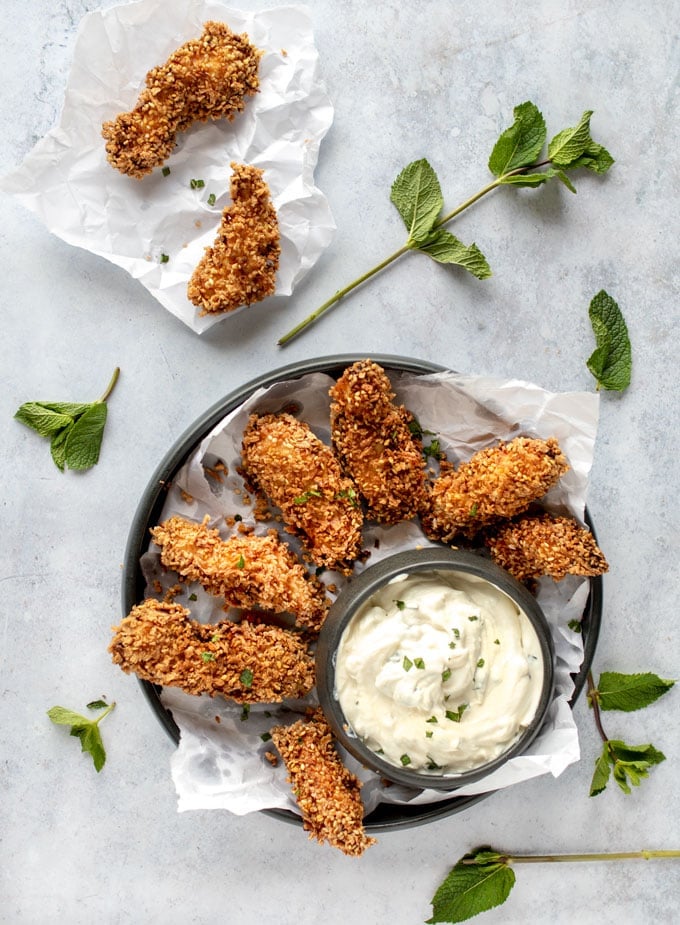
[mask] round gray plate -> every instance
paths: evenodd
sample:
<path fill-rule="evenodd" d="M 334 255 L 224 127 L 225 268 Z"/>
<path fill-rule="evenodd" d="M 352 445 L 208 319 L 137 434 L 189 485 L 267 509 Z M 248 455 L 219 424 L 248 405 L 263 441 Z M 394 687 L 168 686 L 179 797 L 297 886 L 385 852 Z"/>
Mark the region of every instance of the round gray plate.
<path fill-rule="evenodd" d="M 239 406 L 257 389 L 314 372 L 323 372 L 337 379 L 348 365 L 365 358 L 366 354 L 343 354 L 323 357 L 284 366 L 253 380 L 219 400 L 191 425 L 170 449 L 154 473 L 145 490 L 133 519 L 125 552 L 122 594 L 122 608 L 124 616 L 144 598 L 145 582 L 140 566 L 140 559 L 149 544 L 149 529 L 157 524 L 165 501 L 167 490 L 176 474 L 200 442 L 224 416 Z M 380 804 L 365 820 L 365 829 L 375 832 L 411 827 L 456 813 L 491 795 L 487 793 L 471 796 L 457 796 L 427 805 Z M 572 705 L 581 693 L 594 656 L 602 615 L 602 577 L 591 578 L 590 591 L 582 620 L 584 659 L 579 672 L 574 677 L 575 688 L 571 701 Z M 445 367 L 412 358 L 372 354 L 371 358 L 389 371 L 402 371 L 419 374 L 428 374 L 446 371 Z M 140 681 L 144 694 L 160 722 L 175 743 L 179 743 L 179 730 L 170 711 L 164 706 L 160 698 L 160 687 L 145 681 Z M 301 826 L 301 818 L 294 813 L 280 809 L 265 810 L 266 814 Z M 594 534 L 593 525 L 586 510 L 586 521 Z"/>

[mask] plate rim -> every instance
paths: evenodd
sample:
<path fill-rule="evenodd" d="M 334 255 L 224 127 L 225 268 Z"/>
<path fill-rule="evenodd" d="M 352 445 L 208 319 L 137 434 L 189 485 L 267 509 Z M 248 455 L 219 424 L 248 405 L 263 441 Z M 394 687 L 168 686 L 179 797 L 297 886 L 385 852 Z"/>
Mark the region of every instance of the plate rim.
<path fill-rule="evenodd" d="M 147 483 L 133 516 L 124 553 L 121 598 L 123 618 L 142 600 L 145 586 L 139 563 L 141 553 L 147 542 L 150 527 L 156 524 L 172 479 L 196 447 L 221 419 L 241 404 L 257 390 L 281 381 L 319 372 L 327 374 L 366 358 L 366 353 L 343 353 L 290 363 L 255 377 L 227 394 L 213 404 L 180 434 L 159 463 Z M 429 804 L 398 804 L 382 803 L 364 819 L 365 830 L 372 832 L 386 832 L 425 824 L 457 813 L 492 795 L 496 790 L 468 796 L 456 796 Z M 572 676 L 575 686 L 568 705 L 573 706 L 583 690 L 594 656 L 600 631 L 603 606 L 603 580 L 601 575 L 590 579 L 590 588 L 582 619 L 584 646 L 584 658 L 578 673 Z M 426 375 L 453 371 L 441 364 L 399 355 L 370 353 L 370 359 L 389 370 Z M 160 701 L 161 687 L 137 678 L 145 697 L 156 717 L 174 743 L 179 744 L 179 730 L 171 713 Z M 270 808 L 259 812 L 302 827 L 302 818 L 288 809 Z M 595 529 L 586 506 L 583 518 L 596 539 Z"/>

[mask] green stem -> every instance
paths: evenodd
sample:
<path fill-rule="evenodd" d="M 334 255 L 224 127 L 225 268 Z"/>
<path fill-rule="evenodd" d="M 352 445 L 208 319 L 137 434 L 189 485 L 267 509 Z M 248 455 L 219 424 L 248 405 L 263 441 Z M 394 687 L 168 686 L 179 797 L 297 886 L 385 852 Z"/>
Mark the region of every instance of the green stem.
<path fill-rule="evenodd" d="M 504 855 L 503 858 L 507 863 L 580 862 L 607 861 L 637 859 L 663 859 L 680 858 L 680 850 L 670 849 L 672 850 L 647 850 L 628 852 L 614 852 L 554 855 L 540 855 L 524 856 Z M 463 864 L 474 865 L 475 859 L 464 859 Z"/>
<path fill-rule="evenodd" d="M 388 257 L 343 288 L 338 291 L 311 314 L 280 338 L 277 342 L 279 346 L 284 346 L 315 322 L 346 295 L 410 250 L 419 249 L 411 246 L 410 239 L 407 243 Z M 488 193 L 500 186 L 507 177 L 529 172 L 550 163 L 550 161 L 542 161 L 525 167 L 517 168 L 497 178 L 471 197 L 466 200 L 453 210 L 434 223 L 433 228 L 439 228 L 449 222 Z"/>
<path fill-rule="evenodd" d="M 595 722 L 597 729 L 604 743 L 608 745 L 609 739 L 603 727 L 602 723 L 601 714 L 599 706 L 598 693 L 591 670 L 589 670 L 587 676 L 587 681 L 588 701 L 592 708 Z"/>
<path fill-rule="evenodd" d="M 108 399 L 112 392 L 118 380 L 120 373 L 120 368 L 116 367 L 113 374 L 111 379 L 105 391 L 98 401 L 100 402 L 104 402 Z"/>
<path fill-rule="evenodd" d="M 115 708 L 116 704 L 117 703 L 113 702 L 94 720 L 94 724 L 97 725 Z"/>

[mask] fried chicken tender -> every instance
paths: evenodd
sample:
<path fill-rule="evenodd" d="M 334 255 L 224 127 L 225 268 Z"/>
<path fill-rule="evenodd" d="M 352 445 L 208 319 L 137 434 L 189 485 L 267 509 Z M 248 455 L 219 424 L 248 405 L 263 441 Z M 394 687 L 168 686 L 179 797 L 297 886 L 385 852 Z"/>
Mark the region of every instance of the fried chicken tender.
<path fill-rule="evenodd" d="M 367 504 L 367 516 L 380 523 L 392 524 L 413 518 L 423 507 L 426 496 L 426 472 L 421 441 L 408 426 L 416 423 L 413 415 L 404 407 L 393 404 L 395 396 L 383 367 L 366 358 L 347 368 L 330 392 L 332 440 L 335 451 L 345 470 L 354 481 Z"/>
<path fill-rule="evenodd" d="M 336 750 L 331 730 L 321 709 L 317 708 L 308 720 L 299 720 L 291 725 L 274 727 L 271 732 L 273 742 L 283 759 L 288 772 L 288 779 L 296 793 L 296 800 L 302 812 L 304 828 L 320 843 L 326 841 L 349 856 L 358 856 L 377 841 L 365 834 L 363 823 L 364 808 L 360 796 L 361 783 L 342 763 Z"/>
<path fill-rule="evenodd" d="M 300 535 L 315 563 L 348 574 L 361 549 L 361 530 L 363 519 L 354 482 L 342 474 L 339 463 L 330 449 L 316 437 L 307 424 L 286 413 L 251 416 L 243 436 L 242 455 L 244 473 L 280 510 L 288 527 Z"/>
<path fill-rule="evenodd" d="M 214 244 L 206 248 L 204 254 L 189 280 L 187 294 L 190 301 L 201 309 L 200 315 L 226 313 L 239 307 L 257 302 L 274 293 L 280 254 L 280 236 L 277 215 L 270 199 L 270 190 L 263 178 L 263 170 L 250 166 L 233 163 L 230 187 L 232 205 L 225 208 Z"/>
<path fill-rule="evenodd" d="M 318 632 L 330 605 L 323 585 L 316 577 L 312 577 L 287 546 L 273 533 L 263 536 L 237 534 L 224 541 L 217 530 L 207 527 L 208 518 L 201 524 L 173 516 L 151 530 L 153 540 L 161 549 L 161 563 L 191 581 L 197 581 L 211 594 L 224 597 L 227 606 L 246 608 L 258 607 L 274 613 L 292 613 L 299 625 Z"/>
<path fill-rule="evenodd" d="M 527 515 L 500 526 L 484 538 L 495 562 L 504 568 L 520 581 L 548 575 L 559 581 L 569 574 L 584 576 L 598 576 L 608 571 L 608 565 L 591 532 L 572 518 L 545 514 Z"/>
<path fill-rule="evenodd" d="M 314 687 L 314 663 L 305 646 L 297 636 L 278 627 L 226 621 L 213 625 L 200 624 L 190 618 L 190 612 L 178 604 L 147 599 L 132 610 L 113 631 L 114 637 L 109 647 L 114 662 L 125 671 L 155 684 L 180 688 L 188 694 L 218 694 L 241 703 L 279 702 L 285 699 L 304 697 Z"/>
<path fill-rule="evenodd" d="M 114 120 L 104 122 L 102 129 L 109 163 L 122 173 L 139 179 L 164 162 L 175 147 L 177 133 L 186 130 L 193 122 L 223 119 L 231 120 L 245 108 L 246 98 L 256 93 L 259 87 L 259 63 L 263 52 L 250 44 L 247 35 L 235 35 L 224 22 L 207 21 L 201 36 L 184 44 L 171 54 L 166 63 L 149 71 L 146 77 L 146 85 L 132 111 L 119 114 Z"/>
<path fill-rule="evenodd" d="M 483 527 L 502 519 L 513 517 L 527 509 L 532 502 L 542 497 L 570 467 L 555 438 L 546 440 L 518 437 L 509 442 L 503 442 L 475 453 L 468 462 L 462 463 L 456 471 L 440 475 L 432 485 L 428 510 L 423 519 L 423 527 L 429 536 L 449 541 L 457 534 L 472 536 Z"/>

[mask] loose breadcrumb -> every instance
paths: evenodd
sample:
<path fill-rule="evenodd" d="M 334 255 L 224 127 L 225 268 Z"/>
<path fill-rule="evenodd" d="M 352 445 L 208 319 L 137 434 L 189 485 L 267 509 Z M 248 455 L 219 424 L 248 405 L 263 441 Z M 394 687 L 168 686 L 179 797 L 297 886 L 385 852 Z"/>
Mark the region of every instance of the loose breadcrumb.
<path fill-rule="evenodd" d="M 266 536 L 238 533 L 223 541 L 218 530 L 207 527 L 208 517 L 201 524 L 178 517 L 173 517 L 150 530 L 153 540 L 161 549 L 161 563 L 191 581 L 198 581 L 209 593 L 224 597 L 226 606 L 244 608 L 258 607 L 274 613 L 292 613 L 298 624 L 316 631 L 320 628 L 330 605 L 323 584 L 314 576 L 310 575 L 288 547 L 272 531 Z"/>
<path fill-rule="evenodd" d="M 274 293 L 281 249 L 279 227 L 275 209 L 271 202 L 269 188 L 263 178 L 263 171 L 255 167 L 231 163 L 233 171 L 230 183 L 232 204 L 224 209 L 219 229 L 214 244 L 206 249 L 188 284 L 187 294 L 190 301 L 201 308 L 201 315 L 230 312 L 241 306 L 257 302 Z"/>
<path fill-rule="evenodd" d="M 317 708 L 309 719 L 296 721 L 292 725 L 272 727 L 272 741 L 281 755 L 288 771 L 288 776 L 302 814 L 304 827 L 310 833 L 309 837 L 321 843 L 325 841 L 350 856 L 359 856 L 377 840 L 366 835 L 363 824 L 364 810 L 360 795 L 361 782 L 343 765 L 336 750 L 332 733 L 321 709 Z"/>
<path fill-rule="evenodd" d="M 537 516 L 528 515 L 502 525 L 484 538 L 493 559 L 520 581 L 537 578 L 548 575 L 559 581 L 568 574 L 584 576 L 596 576 L 608 571 L 608 565 L 591 532 L 572 518 L 545 513 Z"/>
<path fill-rule="evenodd" d="M 285 522 L 293 531 L 301 535 L 314 563 L 349 574 L 361 550 L 362 512 L 356 500 L 356 488 L 352 480 L 343 475 L 339 464 L 329 447 L 316 437 L 307 424 L 288 414 L 270 414 L 262 416 L 251 415 L 243 436 L 242 457 L 244 474 L 281 510 Z"/>
<path fill-rule="evenodd" d="M 203 625 L 191 619 L 189 611 L 176 603 L 162 602 L 150 598 L 135 607 L 113 630 L 114 636 L 109 648 L 114 661 L 124 671 L 156 684 L 180 688 L 190 694 L 221 695 L 241 703 L 279 702 L 285 699 L 304 697 L 314 686 L 314 663 L 305 646 L 297 636 L 278 627 L 226 621 L 213 625 Z"/>
<path fill-rule="evenodd" d="M 518 437 L 507 443 L 503 442 L 475 453 L 468 462 L 462 464 L 453 472 L 441 474 L 432 485 L 428 510 L 423 519 L 423 527 L 429 536 L 449 541 L 457 534 L 472 536 L 483 527 L 502 519 L 513 517 L 527 509 L 532 502 L 542 497 L 570 467 L 555 438 L 546 440 Z"/>
<path fill-rule="evenodd" d="M 235 35 L 224 22 L 207 21 L 201 36 L 184 44 L 174 51 L 163 65 L 153 68 L 146 76 L 146 85 L 132 111 L 119 114 L 114 120 L 104 122 L 101 133 L 106 141 L 107 160 L 120 172 L 139 179 L 164 162 L 175 148 L 177 132 L 185 131 L 193 122 L 223 119 L 231 120 L 245 108 L 246 98 L 256 93 L 259 87 L 259 63 L 263 52 L 250 44 L 247 35 Z"/>
<path fill-rule="evenodd" d="M 330 390 L 332 439 L 334 448 L 346 472 L 354 481 L 367 504 L 367 516 L 380 523 L 392 524 L 413 518 L 423 508 L 426 496 L 426 467 L 422 452 L 422 443 L 415 433 L 415 418 L 406 408 L 392 403 L 395 395 L 384 369 L 367 358 L 350 366 Z"/>

